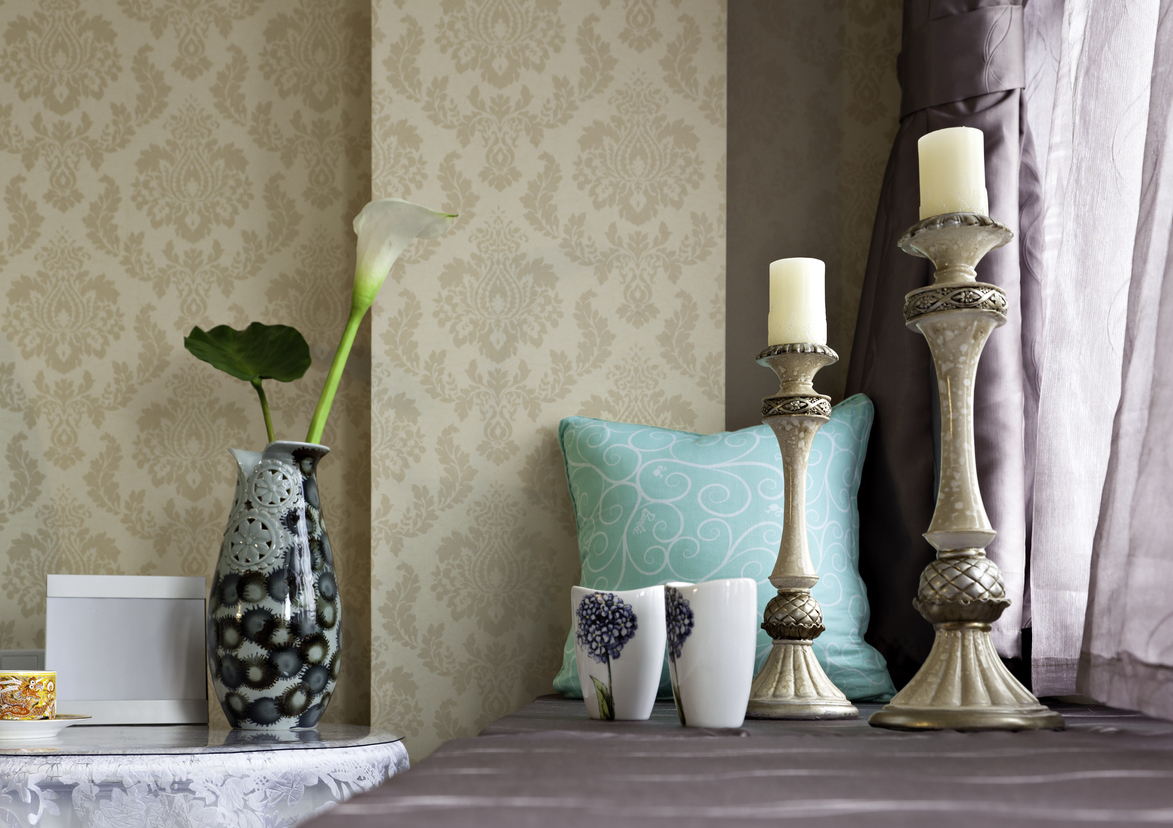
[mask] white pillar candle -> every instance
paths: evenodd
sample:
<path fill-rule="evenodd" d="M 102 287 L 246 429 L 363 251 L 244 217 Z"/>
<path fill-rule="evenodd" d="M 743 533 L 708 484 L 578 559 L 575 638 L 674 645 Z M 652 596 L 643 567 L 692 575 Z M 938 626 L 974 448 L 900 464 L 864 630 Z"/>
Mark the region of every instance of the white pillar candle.
<path fill-rule="evenodd" d="M 965 212 L 989 215 L 988 198 L 985 184 L 984 147 L 984 133 L 979 129 L 968 127 L 953 127 L 930 132 L 919 139 L 918 146 L 920 182 L 920 219 L 924 219 L 945 213 Z"/>
<path fill-rule="evenodd" d="M 768 321 L 768 345 L 791 343 L 811 343 L 827 345 L 827 327 L 825 301 L 825 265 L 823 261 L 811 258 L 788 258 L 772 262 L 770 266 L 770 303 Z"/>

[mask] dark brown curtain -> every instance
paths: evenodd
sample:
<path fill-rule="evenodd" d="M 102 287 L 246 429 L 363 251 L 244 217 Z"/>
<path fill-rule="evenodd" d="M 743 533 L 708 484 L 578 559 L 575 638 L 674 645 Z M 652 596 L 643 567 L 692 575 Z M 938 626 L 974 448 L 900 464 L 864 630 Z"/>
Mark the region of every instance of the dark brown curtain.
<path fill-rule="evenodd" d="M 931 647 L 933 630 L 912 607 L 920 573 L 935 553 L 922 536 L 931 519 L 936 493 L 934 437 L 938 432 L 933 369 L 925 339 L 903 325 L 904 294 L 932 281 L 930 264 L 899 251 L 896 241 L 919 217 L 918 139 L 929 131 L 956 126 L 979 127 L 984 133 L 990 215 L 1015 231 L 1014 242 L 984 257 L 978 278 L 1006 289 L 1012 311 L 1008 323 L 992 335 L 981 362 L 975 392 L 977 470 L 987 511 L 998 536 L 986 552 L 1001 568 L 1012 605 L 994 628 L 995 643 L 1003 657 L 1020 656 L 1026 592 L 1029 474 L 1024 449 L 1025 430 L 1037 398 L 1039 368 L 1023 349 L 1023 319 L 1030 330 L 1040 310 L 1035 264 L 1042 244 L 1038 198 L 1020 198 L 1020 177 L 1036 178 L 1032 149 L 1022 115 L 1022 88 L 1025 84 L 1022 0 L 905 0 L 899 74 L 902 90 L 901 124 L 888 163 L 876 217 L 845 393 L 865 393 L 875 402 L 876 416 L 859 496 L 861 523 L 860 571 L 867 584 L 872 616 L 867 639 L 885 655 L 898 688 L 916 672 Z"/>

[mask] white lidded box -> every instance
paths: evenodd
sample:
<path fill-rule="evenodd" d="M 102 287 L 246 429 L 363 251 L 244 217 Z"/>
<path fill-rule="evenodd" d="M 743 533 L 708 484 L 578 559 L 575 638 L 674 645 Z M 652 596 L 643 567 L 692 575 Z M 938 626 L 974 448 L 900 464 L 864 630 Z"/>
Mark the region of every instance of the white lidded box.
<path fill-rule="evenodd" d="M 205 724 L 208 720 L 205 625 L 205 578 L 196 576 L 143 576 L 47 575 L 45 664 L 58 674 L 57 712 L 92 716 L 88 724 Z"/>

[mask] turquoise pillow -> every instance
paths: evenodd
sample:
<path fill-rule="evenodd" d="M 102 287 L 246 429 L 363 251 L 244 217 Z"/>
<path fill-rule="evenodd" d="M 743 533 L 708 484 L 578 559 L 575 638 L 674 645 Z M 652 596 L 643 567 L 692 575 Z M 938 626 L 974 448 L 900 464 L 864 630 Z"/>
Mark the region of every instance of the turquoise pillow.
<path fill-rule="evenodd" d="M 561 421 L 559 435 L 576 521 L 582 570 L 580 585 L 595 589 L 627 590 L 674 581 L 699 582 L 722 578 L 749 577 L 758 582 L 759 616 L 777 590 L 768 582 L 781 540 L 784 487 L 779 445 L 769 425 L 708 435 L 575 416 Z M 821 603 L 826 631 L 814 641 L 815 654 L 832 681 L 852 700 L 885 700 L 895 692 L 882 655 L 862 639 L 870 617 L 866 591 L 858 572 L 858 513 L 856 499 L 873 416 L 872 402 L 860 394 L 835 405 L 830 419 L 814 438 L 807 477 L 808 544 L 820 579 L 812 594 Z M 571 633 L 565 642 L 563 665 L 553 684 L 562 695 L 581 698 Z M 772 642 L 764 631 L 759 631 L 755 671 L 761 668 Z M 659 694 L 672 695 L 665 661 Z"/>

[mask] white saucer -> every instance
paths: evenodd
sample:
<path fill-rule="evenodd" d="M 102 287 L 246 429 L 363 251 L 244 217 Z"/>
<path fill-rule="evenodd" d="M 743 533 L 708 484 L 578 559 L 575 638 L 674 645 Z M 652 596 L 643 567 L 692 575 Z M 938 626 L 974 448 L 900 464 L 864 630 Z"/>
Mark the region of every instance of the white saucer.
<path fill-rule="evenodd" d="M 53 719 L 23 720 L 10 720 L 0 719 L 0 741 L 35 740 L 52 738 L 65 728 L 91 717 L 87 715 L 71 714 L 59 714 Z"/>

